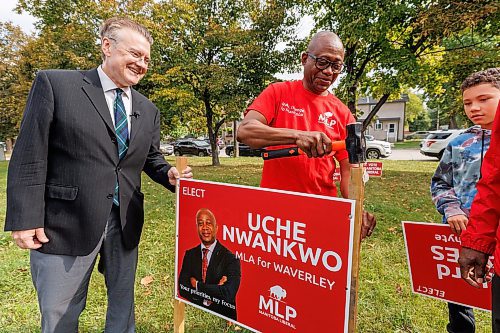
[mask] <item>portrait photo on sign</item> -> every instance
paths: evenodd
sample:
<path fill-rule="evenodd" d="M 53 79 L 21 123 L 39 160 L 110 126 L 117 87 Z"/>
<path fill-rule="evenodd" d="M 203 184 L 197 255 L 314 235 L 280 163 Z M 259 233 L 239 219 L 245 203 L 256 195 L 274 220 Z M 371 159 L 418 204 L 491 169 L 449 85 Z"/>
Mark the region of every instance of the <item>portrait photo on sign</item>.
<path fill-rule="evenodd" d="M 352 200 L 206 181 L 180 179 L 177 190 L 177 220 L 176 227 L 175 298 L 192 306 L 236 323 L 239 327 L 256 332 L 286 333 L 291 332 L 320 332 L 323 327 L 330 327 L 332 332 L 347 332 L 347 321 L 351 281 L 350 277 L 352 256 L 354 204 Z M 334 239 L 324 235 L 335 235 Z"/>
<path fill-rule="evenodd" d="M 182 264 L 178 279 L 178 287 L 179 295 L 190 302 L 211 311 L 233 320 L 237 320 L 236 297 L 240 284 L 241 274 L 240 260 L 218 240 L 218 226 L 216 216 L 209 208 L 200 208 L 192 219 L 192 229 L 199 239 L 197 243 L 192 243 L 193 247 L 185 251 L 182 260 Z"/>

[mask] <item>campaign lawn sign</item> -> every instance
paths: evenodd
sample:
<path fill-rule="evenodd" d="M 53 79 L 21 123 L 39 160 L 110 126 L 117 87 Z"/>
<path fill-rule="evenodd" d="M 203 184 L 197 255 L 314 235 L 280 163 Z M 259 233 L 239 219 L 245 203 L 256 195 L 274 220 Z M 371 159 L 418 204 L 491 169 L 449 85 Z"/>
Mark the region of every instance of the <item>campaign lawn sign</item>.
<path fill-rule="evenodd" d="M 489 283 L 484 283 L 480 289 L 474 288 L 461 278 L 460 268 L 458 261 L 461 246 L 459 236 L 455 235 L 447 224 L 439 224 L 403 221 L 403 228 L 412 288 L 414 293 L 454 303 L 491 311 L 491 292 Z M 493 257 L 490 257 L 489 265 L 492 266 Z"/>
<path fill-rule="evenodd" d="M 201 292 L 191 285 L 179 285 L 179 276 L 186 251 L 201 245 L 196 222 L 196 213 L 202 208 L 209 209 L 215 217 L 217 226 L 217 241 L 240 259 L 241 277 L 235 304 L 238 324 L 256 332 L 347 332 L 348 318 L 355 202 L 351 200 L 275 190 L 194 180 L 180 179 L 177 191 L 177 228 L 175 284 L 175 294 L 177 299 L 219 316 L 224 316 L 212 310 L 214 305 L 233 305 L 207 292 Z M 179 288 L 203 298 L 203 303 L 194 304 L 180 295 Z M 230 282 L 221 280 L 222 285 Z M 209 263 L 207 273 L 212 269 Z"/>
<path fill-rule="evenodd" d="M 382 175 L 382 171 L 383 163 L 381 162 L 367 162 L 363 165 L 365 166 L 365 171 L 369 176 L 370 177 L 381 177 Z M 341 179 L 340 169 L 336 168 L 335 172 L 333 174 L 333 181 L 338 183 Z"/>
<path fill-rule="evenodd" d="M 382 175 L 382 169 L 383 163 L 381 162 L 366 162 L 365 165 L 365 169 L 369 176 L 372 177 L 381 177 Z"/>

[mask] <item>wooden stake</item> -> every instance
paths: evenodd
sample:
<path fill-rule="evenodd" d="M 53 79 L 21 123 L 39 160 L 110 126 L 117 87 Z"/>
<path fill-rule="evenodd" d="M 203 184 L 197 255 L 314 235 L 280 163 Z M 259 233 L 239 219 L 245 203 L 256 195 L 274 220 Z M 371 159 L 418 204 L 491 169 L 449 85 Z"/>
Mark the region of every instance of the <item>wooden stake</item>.
<path fill-rule="evenodd" d="M 176 156 L 176 167 L 180 174 L 182 175 L 182 171 L 187 167 L 187 163 L 188 163 L 187 157 L 182 157 L 178 156 L 177 158 Z"/>
<path fill-rule="evenodd" d="M 182 302 L 176 299 L 174 299 L 174 333 L 184 333 L 185 331 L 185 304 Z"/>
<path fill-rule="evenodd" d="M 185 304 L 177 299 L 174 299 L 174 333 L 185 333 Z M 182 176 L 182 172 L 187 166 L 187 157 L 176 157 L 176 168 Z"/>
<path fill-rule="evenodd" d="M 361 165 L 351 168 L 351 172 L 349 186 L 349 198 L 355 200 L 356 200 L 355 207 L 353 249 L 352 267 L 351 276 L 350 302 L 349 313 L 348 332 L 352 333 L 356 332 L 357 313 L 359 274 L 360 244 L 361 246 L 361 231 L 363 210 L 364 192 L 364 183 L 363 181 L 364 167 L 362 163 Z"/>

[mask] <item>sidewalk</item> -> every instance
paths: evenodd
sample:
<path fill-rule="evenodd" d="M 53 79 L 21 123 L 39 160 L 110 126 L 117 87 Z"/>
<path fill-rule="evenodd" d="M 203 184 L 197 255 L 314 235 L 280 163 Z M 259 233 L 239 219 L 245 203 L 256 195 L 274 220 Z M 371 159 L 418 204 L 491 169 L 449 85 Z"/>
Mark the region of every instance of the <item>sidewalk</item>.
<path fill-rule="evenodd" d="M 405 160 L 426 161 L 433 161 L 437 162 L 438 160 L 437 158 L 425 156 L 426 155 L 421 154 L 419 149 L 393 149 L 391 155 L 387 158 L 385 159 L 390 160 Z"/>

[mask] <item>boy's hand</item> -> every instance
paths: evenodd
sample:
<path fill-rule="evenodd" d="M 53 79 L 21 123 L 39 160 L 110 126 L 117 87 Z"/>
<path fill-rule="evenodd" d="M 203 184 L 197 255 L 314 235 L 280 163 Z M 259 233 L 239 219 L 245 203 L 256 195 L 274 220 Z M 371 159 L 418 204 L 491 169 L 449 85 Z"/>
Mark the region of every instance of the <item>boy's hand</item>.
<path fill-rule="evenodd" d="M 450 226 L 452 230 L 455 234 L 460 235 L 462 231 L 464 231 L 465 230 L 468 223 L 468 220 L 467 216 L 463 215 L 457 215 L 447 218 L 447 222 Z"/>

